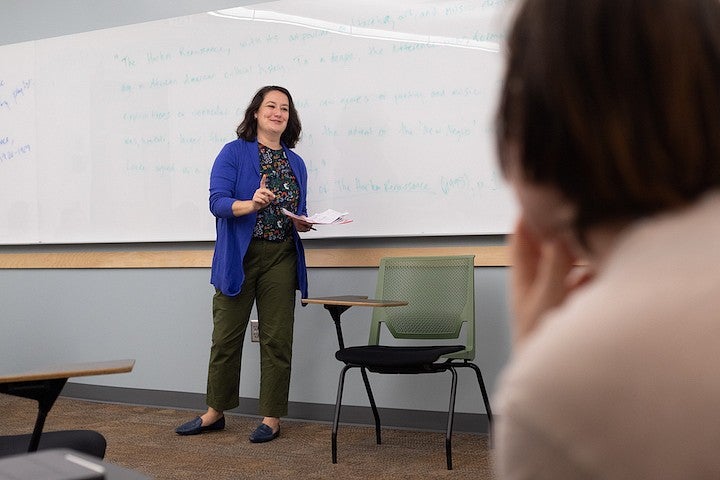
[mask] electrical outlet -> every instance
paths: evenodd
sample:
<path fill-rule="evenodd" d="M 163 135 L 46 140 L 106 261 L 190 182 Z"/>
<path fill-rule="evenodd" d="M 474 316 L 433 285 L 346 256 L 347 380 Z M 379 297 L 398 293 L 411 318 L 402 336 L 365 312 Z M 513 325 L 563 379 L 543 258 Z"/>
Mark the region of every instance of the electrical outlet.
<path fill-rule="evenodd" d="M 259 324 L 258 319 L 252 319 L 250 320 L 251 332 L 251 341 L 254 342 L 259 342 Z"/>

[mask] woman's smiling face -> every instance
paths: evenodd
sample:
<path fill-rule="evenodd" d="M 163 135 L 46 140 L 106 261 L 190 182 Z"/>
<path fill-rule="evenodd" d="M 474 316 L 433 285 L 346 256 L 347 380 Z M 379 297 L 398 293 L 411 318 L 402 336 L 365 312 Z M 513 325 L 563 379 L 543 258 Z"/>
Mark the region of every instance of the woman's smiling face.
<path fill-rule="evenodd" d="M 288 122 L 290 105 L 288 97 L 283 93 L 276 90 L 267 92 L 256 114 L 258 135 L 263 136 L 278 137 L 284 132 Z"/>

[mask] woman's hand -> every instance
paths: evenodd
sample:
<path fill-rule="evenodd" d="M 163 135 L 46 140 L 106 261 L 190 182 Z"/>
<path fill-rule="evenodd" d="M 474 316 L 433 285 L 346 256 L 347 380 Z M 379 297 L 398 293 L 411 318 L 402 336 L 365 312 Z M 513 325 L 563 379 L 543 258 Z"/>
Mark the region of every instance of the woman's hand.
<path fill-rule="evenodd" d="M 259 188 L 255 192 L 252 199 L 254 210 L 257 211 L 269 205 L 275 198 L 275 194 L 271 190 L 266 187 L 267 175 L 263 174 L 260 184 Z"/>
<path fill-rule="evenodd" d="M 517 225 L 510 244 L 511 261 L 513 266 L 511 276 L 511 305 L 514 316 L 513 342 L 516 347 L 532 334 L 541 323 L 544 316 L 548 311 L 562 304 L 573 290 L 588 279 L 588 275 L 578 275 L 575 265 L 576 259 L 564 243 L 559 238 L 547 239 L 540 239 L 530 231 L 522 218 Z"/>
<path fill-rule="evenodd" d="M 311 223 L 304 221 L 300 219 L 292 218 L 295 227 L 298 232 L 307 232 L 314 229 Z"/>
<path fill-rule="evenodd" d="M 267 175 L 263 175 L 258 189 L 254 193 L 252 199 L 248 200 L 236 200 L 232 205 L 233 216 L 238 217 L 254 213 L 267 206 L 275 199 L 275 195 L 271 190 L 266 187 Z"/>

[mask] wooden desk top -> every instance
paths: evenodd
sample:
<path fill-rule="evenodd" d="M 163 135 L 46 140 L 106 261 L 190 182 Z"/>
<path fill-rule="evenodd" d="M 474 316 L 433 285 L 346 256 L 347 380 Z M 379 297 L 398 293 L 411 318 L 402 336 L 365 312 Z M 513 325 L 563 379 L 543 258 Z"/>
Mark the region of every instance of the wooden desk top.
<path fill-rule="evenodd" d="M 300 301 L 305 304 L 319 304 L 326 305 L 349 306 L 384 307 L 403 306 L 408 305 L 408 301 L 402 301 L 378 299 L 371 299 L 366 296 L 352 295 L 345 295 L 341 296 L 318 297 L 310 298 L 304 298 Z"/>
<path fill-rule="evenodd" d="M 10 372 L 0 371 L 0 383 L 22 382 L 76 377 L 130 372 L 133 368 L 135 360 L 115 360 L 111 361 L 91 362 L 48 366 L 43 368 L 34 369 L 17 372 Z"/>

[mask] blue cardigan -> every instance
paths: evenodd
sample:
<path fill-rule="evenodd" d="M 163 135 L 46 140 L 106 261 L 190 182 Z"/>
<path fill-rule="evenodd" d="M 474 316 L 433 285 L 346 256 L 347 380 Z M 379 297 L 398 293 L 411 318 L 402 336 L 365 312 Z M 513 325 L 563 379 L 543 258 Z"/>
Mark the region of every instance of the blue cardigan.
<path fill-rule="evenodd" d="M 243 261 L 251 240 L 257 214 L 253 213 L 237 217 L 232 214 L 232 204 L 237 200 L 250 200 L 260 184 L 261 176 L 258 143 L 238 139 L 225 145 L 217 156 L 211 171 L 209 203 L 210 210 L 216 218 L 216 239 L 211 274 L 211 284 L 228 296 L 234 296 L 240 293 L 244 278 Z M 297 214 L 307 215 L 307 169 L 301 157 L 283 145 L 287 158 L 298 183 L 300 194 Z M 297 231 L 293 230 L 293 237 L 297 252 L 297 272 L 298 286 L 303 298 L 307 298 L 307 272 L 303 245 Z"/>

